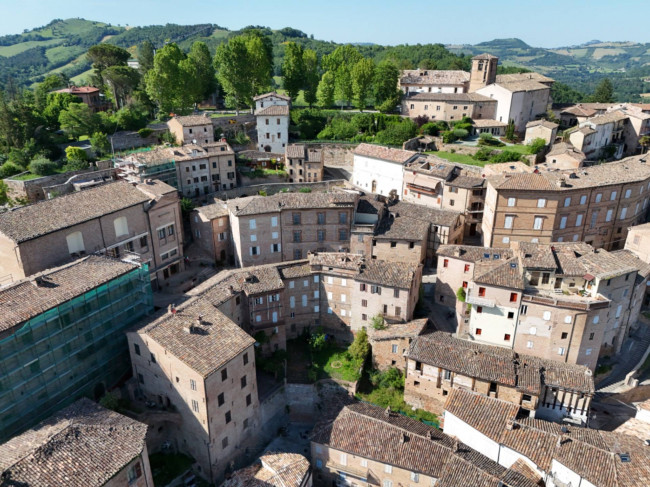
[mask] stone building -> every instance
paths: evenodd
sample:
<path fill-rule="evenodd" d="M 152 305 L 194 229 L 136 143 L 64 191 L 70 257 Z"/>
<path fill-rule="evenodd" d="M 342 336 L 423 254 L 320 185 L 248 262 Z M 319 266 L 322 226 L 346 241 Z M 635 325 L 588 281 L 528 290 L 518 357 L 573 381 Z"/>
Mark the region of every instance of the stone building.
<path fill-rule="evenodd" d="M 133 487 L 152 487 L 153 482 L 145 438 L 148 426 L 130 418 L 104 408 L 86 398 L 82 398 L 20 435 L 13 438 L 0 446 L 0 474 L 4 485 L 43 487 L 66 484 L 71 487 L 120 487 L 126 485 Z"/>
<path fill-rule="evenodd" d="M 398 197 L 401 193 L 404 179 L 403 170 L 404 166 L 418 158 L 419 153 L 363 143 L 358 145 L 354 151 L 354 166 L 351 182 L 357 187 L 365 191 L 386 196 L 393 194 Z"/>
<path fill-rule="evenodd" d="M 562 142 L 561 143 L 553 144 L 545 157 L 545 162 L 539 166 L 547 168 L 550 170 L 575 170 L 583 166 L 583 164 L 586 159 L 585 154 L 568 143 Z"/>
<path fill-rule="evenodd" d="M 414 93 L 466 93 L 468 90 L 470 74 L 461 70 L 438 70 L 416 69 L 414 70 L 403 70 L 400 75 L 399 84 L 400 89 L 407 95 Z"/>
<path fill-rule="evenodd" d="M 496 81 L 496 77 L 498 61 L 498 57 L 485 53 L 473 57 L 471 61 L 472 63 L 471 67 L 470 80 L 468 90 L 470 92 L 475 92 L 480 88 L 492 84 Z"/>
<path fill-rule="evenodd" d="M 385 323 L 383 328 L 368 327 L 367 333 L 371 349 L 373 368 L 380 370 L 386 370 L 390 368 L 397 368 L 403 371 L 406 371 L 407 356 L 413 339 L 424 333 L 429 323 L 428 318 L 418 319 L 402 324 L 395 324 Z"/>
<path fill-rule="evenodd" d="M 189 299 L 179 308 L 171 306 L 154 319 L 142 323 L 140 327 L 127 333 L 133 375 L 137 382 L 138 394 L 165 406 L 173 406 L 182 421 L 169 421 L 166 429 L 176 449 L 196 459 L 198 472 L 213 482 L 221 479 L 232 461 L 242 460 L 247 446 L 255 445 L 256 430 L 260 427 L 258 394 L 255 367 L 254 339 L 203 297 Z"/>
<path fill-rule="evenodd" d="M 411 118 L 426 117 L 431 121 L 441 121 L 452 122 L 459 121 L 464 117 L 475 119 L 482 119 L 495 120 L 498 101 L 477 93 L 419 93 L 403 98 L 401 113 Z"/>
<path fill-rule="evenodd" d="M 126 343 L 123 333 L 126 328 L 154 310 L 148 267 L 99 256 L 89 256 L 62 267 L 49 270 L 32 277 L 0 288 L 0 385 L 0 439 L 5 439 L 37 423 L 83 395 L 98 399 L 128 372 Z"/>
<path fill-rule="evenodd" d="M 553 122 L 542 119 L 543 120 L 537 120 L 531 121 L 526 124 L 526 130 L 524 140 L 526 144 L 530 144 L 535 140 L 539 138 L 544 140 L 547 146 L 553 144 L 556 138 L 559 125 Z"/>
<path fill-rule="evenodd" d="M 650 223 L 644 223 L 639 225 L 631 227 L 628 230 L 627 238 L 624 246 L 626 250 L 630 250 L 642 260 L 647 263 L 650 263 Z"/>
<path fill-rule="evenodd" d="M 175 137 L 176 143 L 183 145 L 188 144 L 201 145 L 215 142 L 214 133 L 214 128 L 211 119 L 205 114 L 201 115 L 175 116 L 166 123 L 170 132 Z"/>
<path fill-rule="evenodd" d="M 587 158 L 591 160 L 608 159 L 612 158 L 619 159 L 627 153 L 626 134 L 626 127 L 629 122 L 629 118 L 622 110 L 615 110 L 587 119 L 581 123 L 574 129 L 570 129 L 568 136 L 569 140 L 574 147 L 584 153 Z"/>
<path fill-rule="evenodd" d="M 223 487 L 312 487 L 312 480 L 310 463 L 303 455 L 293 453 L 269 452 L 263 454 L 258 460 L 251 465 L 235 472 L 223 483 Z"/>
<path fill-rule="evenodd" d="M 504 468 L 519 468 L 535 474 L 540 481 L 537 485 L 552 487 L 577 486 L 605 486 L 618 487 L 646 484 L 650 468 L 650 455 L 642 439 L 617 432 L 603 431 L 553 423 L 534 418 L 521 418 L 518 414 L 518 408 L 507 402 L 459 389 L 450 394 L 444 415 L 444 428 L 446 433 L 467 444 Z"/>
<path fill-rule="evenodd" d="M 487 178 L 487 189 L 482 224 L 484 245 L 494 247 L 508 247 L 510 241 L 521 241 L 545 243 L 566 241 L 585 242 L 597 248 L 612 250 L 623 248 L 628 228 L 636 224 L 645 223 L 650 195 L 650 167 L 643 156 L 635 156 L 619 161 L 571 171 L 547 171 L 531 174 L 506 174 Z"/>
<path fill-rule="evenodd" d="M 226 203 L 221 201 L 215 201 L 215 203 L 199 207 L 194 209 L 191 216 L 191 222 L 192 234 L 194 242 L 215 261 L 223 264 L 228 263 L 234 263 L 234 253 L 232 247 L 232 237 L 230 229 L 229 213 Z"/>
<path fill-rule="evenodd" d="M 0 215 L 0 274 L 2 282 L 12 282 L 91 253 L 101 253 L 116 257 L 130 258 L 142 263 L 147 263 L 156 286 L 174 274 L 183 270 L 183 239 L 181 221 L 180 202 L 175 189 L 159 181 L 149 181 L 135 186 L 126 182 L 119 181 L 17 208 Z"/>
<path fill-rule="evenodd" d="M 275 92 L 270 92 L 253 98 L 255 105 L 255 115 L 257 122 L 257 133 L 258 137 L 257 148 L 259 151 L 284 154 L 288 143 L 288 133 L 290 118 L 291 99 L 287 96 L 279 94 Z"/>
<path fill-rule="evenodd" d="M 323 153 L 321 149 L 318 149 L 301 144 L 291 144 L 286 147 L 285 157 L 286 163 L 285 168 L 289 175 L 289 182 L 294 182 L 298 183 L 305 182 L 318 182 L 323 180 L 323 173 L 324 169 L 323 158 Z"/>
<path fill-rule="evenodd" d="M 631 256 L 594 249 L 583 243 L 530 244 L 521 242 L 512 244 L 512 249 L 504 249 L 458 246 L 444 246 L 438 251 L 443 264 L 438 273 L 435 302 L 455 309 L 459 322 L 458 333 L 461 337 L 514 349 L 515 351 L 544 358 L 581 364 L 595 370 L 599 355 L 618 353 L 625 338 L 636 325 L 647 278 L 647 265 Z M 463 300 L 456 299 L 462 293 Z"/>
<path fill-rule="evenodd" d="M 310 252 L 348 251 L 350 244 L 350 231 L 358 195 L 353 193 L 340 192 L 328 193 L 281 193 L 267 197 L 255 196 L 235 199 L 228 202 L 235 260 L 236 264 L 242 267 L 302 259 Z"/>
<path fill-rule="evenodd" d="M 495 346 L 485 345 L 455 338 L 450 333 L 436 332 L 414 338 L 407 355 L 407 364 L 404 395 L 405 401 L 415 407 L 441 414 L 447 396 L 455 389 L 465 389 L 475 391 L 483 395 L 502 399 L 526 410 L 530 416 L 554 419 L 570 417 L 583 421 L 587 419 L 594 390 L 592 372 L 586 367 L 533 357 Z"/>
<path fill-rule="evenodd" d="M 311 453 L 314 481 L 323 485 L 343 482 L 366 487 L 371 485 L 387 487 L 402 485 L 432 485 L 450 487 L 484 486 L 538 487 L 538 479 L 530 480 L 530 473 L 522 474 L 517 466 L 506 468 L 442 432 L 434 427 L 396 413 L 366 403 L 355 403 L 343 407 L 333 421 L 317 425 L 311 441 Z"/>

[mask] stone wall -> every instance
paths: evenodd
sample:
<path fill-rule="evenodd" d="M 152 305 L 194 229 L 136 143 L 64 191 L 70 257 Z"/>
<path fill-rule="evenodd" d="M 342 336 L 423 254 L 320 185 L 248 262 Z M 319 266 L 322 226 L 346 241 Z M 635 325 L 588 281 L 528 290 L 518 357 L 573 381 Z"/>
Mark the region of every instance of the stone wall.
<path fill-rule="evenodd" d="M 163 133 L 167 132 L 167 128 L 153 128 L 150 136 L 143 138 L 139 135 L 137 131 L 125 131 L 117 132 L 113 135 L 108 137 L 111 142 L 113 150 L 118 151 L 154 145 L 159 143 L 159 138 Z"/>
<path fill-rule="evenodd" d="M 285 188 L 290 192 L 296 192 L 305 187 L 311 188 L 313 192 L 320 191 L 325 191 L 337 187 L 341 188 L 345 186 L 346 180 L 333 180 L 324 182 L 310 183 L 267 183 L 241 187 L 223 191 L 215 192 L 197 199 L 203 198 L 207 201 L 215 197 L 224 200 L 245 196 L 257 195 L 261 191 L 265 191 L 267 196 L 278 193 Z"/>

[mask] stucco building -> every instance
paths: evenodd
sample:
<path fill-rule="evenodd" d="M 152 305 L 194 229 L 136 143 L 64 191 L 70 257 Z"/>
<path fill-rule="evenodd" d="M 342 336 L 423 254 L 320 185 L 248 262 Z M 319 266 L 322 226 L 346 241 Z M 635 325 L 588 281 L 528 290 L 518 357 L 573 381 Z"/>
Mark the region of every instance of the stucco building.
<path fill-rule="evenodd" d="M 230 229 L 230 224 L 228 208 L 225 202 L 219 200 L 212 204 L 199 207 L 194 209 L 190 218 L 191 222 L 192 234 L 194 242 L 204 251 L 217 262 L 223 264 L 230 263 L 234 263 L 234 254 L 232 246 L 232 237 Z"/>
<path fill-rule="evenodd" d="M 351 182 L 357 187 L 369 192 L 386 196 L 393 194 L 399 197 L 402 191 L 404 178 L 403 173 L 403 167 L 408 163 L 418 158 L 418 153 L 414 152 L 363 143 L 358 145 L 354 151 L 354 168 Z"/>
<path fill-rule="evenodd" d="M 285 157 L 286 164 L 285 168 L 289 175 L 289 182 L 318 182 L 323 180 L 323 175 L 324 167 L 322 150 L 305 145 L 299 144 L 291 144 L 286 147 Z"/>
<path fill-rule="evenodd" d="M 176 116 L 171 119 L 166 123 L 171 134 L 174 135 L 176 142 L 181 145 L 189 144 L 200 145 L 212 143 L 215 141 L 214 134 L 214 128 L 211 119 L 205 114 L 200 115 Z"/>
<path fill-rule="evenodd" d="M 440 70 L 417 69 L 413 70 L 403 70 L 400 75 L 399 84 L 400 89 L 406 94 L 415 93 L 465 93 L 468 91 L 470 74 L 461 70 Z"/>
<path fill-rule="evenodd" d="M 273 92 L 253 97 L 255 104 L 255 115 L 257 122 L 257 133 L 258 137 L 257 148 L 259 151 L 283 154 L 288 144 L 288 134 L 290 118 L 290 113 L 291 101 L 290 97 Z"/>
<path fill-rule="evenodd" d="M 403 98 L 401 114 L 414 118 L 424 116 L 433 121 L 445 121 L 450 122 L 459 121 L 464 117 L 475 119 L 495 119 L 497 111 L 497 100 L 475 93 L 451 93 L 442 92 L 438 93 L 419 93 Z"/>

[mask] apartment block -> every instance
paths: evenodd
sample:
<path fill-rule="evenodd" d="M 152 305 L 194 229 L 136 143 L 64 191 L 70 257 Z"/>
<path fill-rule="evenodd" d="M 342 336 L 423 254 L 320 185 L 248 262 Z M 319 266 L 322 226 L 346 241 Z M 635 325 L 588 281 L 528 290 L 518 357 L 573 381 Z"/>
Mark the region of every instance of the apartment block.
<path fill-rule="evenodd" d="M 333 420 L 318 427 L 312 437 L 311 453 L 314 481 L 323 485 L 331 483 L 338 484 L 343 481 L 366 487 L 371 485 L 389 487 L 396 485 L 437 485 L 449 487 L 485 486 L 536 487 L 538 483 L 520 472 L 519 468 L 506 468 L 435 428 L 393 412 L 366 403 L 354 403 L 344 407 Z"/>
<path fill-rule="evenodd" d="M 267 197 L 256 196 L 235 199 L 228 202 L 234 252 L 236 264 L 242 267 L 302 259 L 310 252 L 348 251 L 350 244 L 350 233 L 358 194 L 344 192 L 332 192 L 328 193 L 282 193 Z"/>
<path fill-rule="evenodd" d="M 610 253 L 604 250 L 596 250 L 584 243 L 557 243 L 543 245 L 520 242 L 514 243 L 510 249 L 446 246 L 438 251 L 443 264 L 438 276 L 435 299 L 438 303 L 455 309 L 459 321 L 458 333 L 459 337 L 510 348 L 521 353 L 583 365 L 595 370 L 599 355 L 618 353 L 625 338 L 636 324 L 648 275 L 648 266 L 628 253 Z"/>
<path fill-rule="evenodd" d="M 183 196 L 192 198 L 236 187 L 237 181 L 234 151 L 224 139 L 203 144 L 190 143 L 177 147 L 161 147 L 147 151 L 133 153 L 117 161 L 118 172 L 122 178 L 132 182 L 144 182 L 149 179 L 159 179 L 176 188 Z"/>
<path fill-rule="evenodd" d="M 155 285 L 183 269 L 183 245 L 181 225 L 180 203 L 174 189 L 161 182 L 148 182 L 134 186 L 128 183 L 119 181 L 14 209 L 0 215 L 0 274 L 2 282 L 12 282 L 92 253 L 106 254 L 113 257 L 123 257 L 147 264 Z"/>
<path fill-rule="evenodd" d="M 0 377 L 0 438 L 5 439 L 30 427 L 83 396 L 99 398 L 128 372 L 127 344 L 123 332 L 137 321 L 153 311 L 153 298 L 147 265 L 138 265 L 102 256 L 87 256 L 67 265 L 37 274 L 29 278 L 8 285 L 0 289 Z"/>
<path fill-rule="evenodd" d="M 595 247 L 615 250 L 623 248 L 628 228 L 646 221 L 650 191 L 650 166 L 646 162 L 646 156 L 634 156 L 619 161 L 571 171 L 547 171 L 529 174 L 507 174 L 488 177 L 482 226 L 483 244 L 492 247 L 508 247 L 511 241 L 519 241 L 544 243 L 557 242 L 584 242 Z"/>
<path fill-rule="evenodd" d="M 446 398 L 456 389 L 472 390 L 482 395 L 501 399 L 523 409 L 529 416 L 557 420 L 567 416 L 583 423 L 588 418 L 591 400 L 594 394 L 594 384 L 591 370 L 583 366 L 542 359 L 503 348 L 471 342 L 454 337 L 450 334 L 437 331 L 414 338 L 407 355 L 407 364 L 404 395 L 405 401 L 415 407 L 441 414 Z"/>
<path fill-rule="evenodd" d="M 507 402 L 458 389 L 450 394 L 444 415 L 444 428 L 446 433 L 455 437 L 503 467 L 528 472 L 530 478 L 539 479 L 538 484 L 557 487 L 572 485 L 621 487 L 625 485 L 644 485 L 650 466 L 650 456 L 643 443 L 644 439 L 616 432 L 587 429 L 569 424 L 562 425 L 534 418 L 523 418 L 519 416 L 518 408 Z"/>
<path fill-rule="evenodd" d="M 234 263 L 234 255 L 232 247 L 232 237 L 230 227 L 229 213 L 226 203 L 219 201 L 215 201 L 215 203 L 199 207 L 193 210 L 190 223 L 194 242 L 208 255 L 216 262 L 223 264 L 228 263 Z"/>
<path fill-rule="evenodd" d="M 289 175 L 289 182 L 318 182 L 323 180 L 323 173 L 324 167 L 322 150 L 302 144 L 291 144 L 286 147 L 285 155 L 286 169 Z"/>
<path fill-rule="evenodd" d="M 270 92 L 253 98 L 255 105 L 255 114 L 257 122 L 257 149 L 262 152 L 267 152 L 279 154 L 284 154 L 288 144 L 288 128 L 289 130 L 291 100 L 288 96 L 279 94 L 275 92 Z"/>
<path fill-rule="evenodd" d="M 168 129 L 174 136 L 177 143 L 182 145 L 187 144 L 208 144 L 215 141 L 214 134 L 214 128 L 211 120 L 206 114 L 201 115 L 179 116 L 174 117 L 167 122 Z"/>
<path fill-rule="evenodd" d="M 3 459 L 0 471 L 4 485 L 36 486 L 73 485 L 89 487 L 120 487 L 126 485 L 134 487 L 152 487 L 153 481 L 146 443 L 147 425 L 102 407 L 86 398 L 82 398 L 20 435 L 0 445 L 0 455 Z"/>
<path fill-rule="evenodd" d="M 137 328 L 127 333 L 133 376 L 137 379 L 138 394 L 166 406 L 173 406 L 181 420 L 177 422 L 171 421 L 168 431 L 175 448 L 196 460 L 200 474 L 213 482 L 222 479 L 231 462 L 243 459 L 246 447 L 254 444 L 259 424 L 259 406 L 255 367 L 254 339 L 203 297 L 191 299 L 177 308 L 172 306 L 154 319 L 145 321 Z"/>

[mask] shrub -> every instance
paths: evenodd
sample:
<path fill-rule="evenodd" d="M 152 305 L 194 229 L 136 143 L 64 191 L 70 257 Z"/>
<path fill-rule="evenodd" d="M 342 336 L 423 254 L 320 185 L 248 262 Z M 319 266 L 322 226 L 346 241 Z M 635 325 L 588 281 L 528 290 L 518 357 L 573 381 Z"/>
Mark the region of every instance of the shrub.
<path fill-rule="evenodd" d="M 142 139 L 149 137 L 152 133 L 153 132 L 152 129 L 148 128 L 145 127 L 138 130 L 138 134 Z"/>
<path fill-rule="evenodd" d="M 303 187 L 299 189 L 300 194 L 301 193 L 310 193 L 312 192 L 311 188 L 307 187 Z"/>
<path fill-rule="evenodd" d="M 444 131 L 446 132 L 442 132 L 442 137 L 443 143 L 447 144 L 452 143 L 457 140 L 457 138 L 455 134 L 451 131 Z"/>
<path fill-rule="evenodd" d="M 109 152 L 111 148 L 111 145 L 106 134 L 99 132 L 95 132 L 90 138 L 90 142 L 93 149 L 98 156 L 100 156 Z"/>
<path fill-rule="evenodd" d="M 33 174 L 44 176 L 54 174 L 58 168 L 58 164 L 44 157 L 39 157 L 31 161 L 29 165 L 29 171 Z"/>
<path fill-rule="evenodd" d="M 175 135 L 168 131 L 165 131 L 160 137 L 160 141 L 164 143 L 168 143 L 172 145 L 177 145 Z"/>
<path fill-rule="evenodd" d="M 494 138 L 491 133 L 487 132 L 483 132 L 479 134 L 479 140 L 482 141 L 492 141 Z"/>
<path fill-rule="evenodd" d="M 466 292 L 464 288 L 462 287 L 461 287 L 457 290 L 456 294 L 457 300 L 464 303 L 466 300 Z"/>
<path fill-rule="evenodd" d="M 490 158 L 490 162 L 495 163 L 512 162 L 520 160 L 520 154 L 516 152 L 506 150 Z"/>
<path fill-rule="evenodd" d="M 476 153 L 473 157 L 475 160 L 482 161 L 487 161 L 490 159 L 492 151 L 490 149 L 483 147 L 481 147 Z"/>
<path fill-rule="evenodd" d="M 439 134 L 440 130 L 439 126 L 437 124 L 429 122 L 425 124 L 420 127 L 420 133 L 426 135 L 436 136 Z"/>
<path fill-rule="evenodd" d="M 533 154 L 538 154 L 542 152 L 546 146 L 546 142 L 544 139 L 540 138 L 536 138 L 528 145 L 530 153 Z"/>
<path fill-rule="evenodd" d="M 348 351 L 352 360 L 358 361 L 362 365 L 365 361 L 370 351 L 370 347 L 367 334 L 365 327 L 363 327 L 356 335 L 351 345 L 349 346 Z"/>
<path fill-rule="evenodd" d="M 12 162 L 8 161 L 0 166 L 0 178 L 4 179 L 20 173 L 25 169 Z"/>
<path fill-rule="evenodd" d="M 109 391 L 99 400 L 99 404 L 103 407 L 110 410 L 117 411 L 119 405 L 119 401 L 116 395 Z"/>
<path fill-rule="evenodd" d="M 114 118 L 115 122 L 121 130 L 129 130 L 134 131 L 146 127 L 147 121 L 147 114 L 131 106 L 126 106 L 115 113 Z"/>
<path fill-rule="evenodd" d="M 386 328 L 387 328 L 384 318 L 381 315 L 377 314 L 371 320 L 371 326 L 376 330 L 382 330 Z"/>
<path fill-rule="evenodd" d="M 453 133 L 454 136 L 458 139 L 465 139 L 469 134 L 468 130 L 461 128 L 454 128 Z"/>
<path fill-rule="evenodd" d="M 87 156 L 85 151 L 78 147 L 70 146 L 65 149 L 66 157 L 69 163 L 74 163 L 83 162 L 87 161 Z"/>
<path fill-rule="evenodd" d="M 380 144 L 401 146 L 405 141 L 414 137 L 417 131 L 417 125 L 409 119 L 405 119 L 400 123 L 391 123 L 383 130 L 378 132 L 375 138 L 375 141 Z"/>
<path fill-rule="evenodd" d="M 416 117 L 413 119 L 414 123 L 418 126 L 419 129 L 421 127 L 428 122 L 429 118 L 428 117 L 424 115 L 421 115 Z"/>
<path fill-rule="evenodd" d="M 316 332 L 311 335 L 309 339 L 309 344 L 312 351 L 319 351 L 325 348 L 327 339 L 325 334 L 323 332 L 320 326 L 316 331 Z"/>
<path fill-rule="evenodd" d="M 458 123 L 454 125 L 454 130 L 456 130 L 460 129 L 465 130 L 469 133 L 473 129 L 473 125 L 470 123 Z"/>

